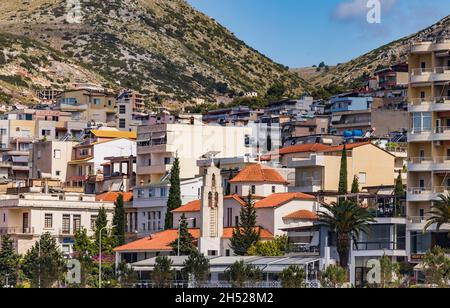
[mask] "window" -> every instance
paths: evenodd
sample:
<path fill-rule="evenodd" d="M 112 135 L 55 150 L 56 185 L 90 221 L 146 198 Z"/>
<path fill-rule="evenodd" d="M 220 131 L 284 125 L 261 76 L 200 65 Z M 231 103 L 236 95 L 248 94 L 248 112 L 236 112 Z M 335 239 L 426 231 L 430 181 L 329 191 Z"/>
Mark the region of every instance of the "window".
<path fill-rule="evenodd" d="M 49 130 L 43 129 L 41 133 L 42 136 L 50 136 L 51 134 L 51 130 Z"/>
<path fill-rule="evenodd" d="M 164 164 L 166 165 L 170 165 L 172 163 L 172 159 L 170 157 L 166 157 L 165 159 L 164 157 Z"/>
<path fill-rule="evenodd" d="M 213 250 L 209 250 L 208 252 L 208 256 L 217 256 L 217 251 Z"/>
<path fill-rule="evenodd" d="M 55 174 L 56 172 L 56 176 L 61 176 L 61 171 L 56 171 Z"/>
<path fill-rule="evenodd" d="M 231 227 L 233 222 L 233 219 L 232 208 L 228 208 L 227 211 L 227 227 Z"/>
<path fill-rule="evenodd" d="M 53 226 L 53 215 L 51 214 L 45 214 L 45 218 L 44 227 L 46 229 L 51 229 Z"/>
<path fill-rule="evenodd" d="M 418 113 L 413 113 L 412 118 L 412 126 L 413 132 L 416 132 L 431 131 L 432 125 L 432 115 L 430 112 L 426 112 L 420 113 L 422 112 L 416 112 Z"/>
<path fill-rule="evenodd" d="M 92 215 L 90 219 L 90 227 L 92 231 L 95 231 L 96 227 L 97 215 Z"/>
<path fill-rule="evenodd" d="M 165 188 L 161 188 L 160 191 L 160 196 L 162 197 L 166 197 L 167 195 L 167 189 Z"/>
<path fill-rule="evenodd" d="M 41 159 L 41 150 L 38 150 L 37 157 L 37 159 Z"/>
<path fill-rule="evenodd" d="M 235 216 L 235 227 L 239 226 L 239 216 Z"/>
<path fill-rule="evenodd" d="M 154 188 L 149 188 L 149 198 L 150 198 L 154 197 L 155 193 L 155 192 Z"/>
<path fill-rule="evenodd" d="M 53 157 L 55 159 L 61 159 L 61 150 L 54 150 Z"/>
<path fill-rule="evenodd" d="M 100 105 L 101 103 L 101 99 L 100 99 L 97 98 L 93 100 L 95 106 L 96 105 Z"/>
<path fill-rule="evenodd" d="M 272 193 L 275 193 L 276 191 L 276 186 L 272 186 Z"/>
<path fill-rule="evenodd" d="M 361 184 L 366 184 L 367 178 L 366 180 L 367 174 L 364 172 L 360 172 L 358 176 L 359 182 Z"/>
<path fill-rule="evenodd" d="M 81 230 L 81 215 L 74 215 L 73 218 L 73 229 L 74 233 L 75 233 Z"/>
<path fill-rule="evenodd" d="M 124 105 L 120 105 L 119 108 L 119 114 L 125 114 L 126 112 L 126 106 Z"/>
<path fill-rule="evenodd" d="M 144 191 L 141 189 L 139 189 L 138 192 L 138 199 L 140 199 L 144 197 Z"/>
<path fill-rule="evenodd" d="M 253 195 L 256 194 L 256 187 L 257 186 L 253 185 L 251 187 L 251 192 Z"/>
<path fill-rule="evenodd" d="M 193 228 L 196 228 L 197 226 L 197 222 L 195 217 L 193 220 Z"/>
<path fill-rule="evenodd" d="M 62 228 L 62 233 L 65 234 L 70 234 L 70 215 L 63 215 Z"/>
<path fill-rule="evenodd" d="M 238 194 L 238 186 L 237 185 L 233 188 L 235 188 L 235 194 Z"/>
<path fill-rule="evenodd" d="M 126 128 L 126 119 L 119 119 L 119 128 Z"/>

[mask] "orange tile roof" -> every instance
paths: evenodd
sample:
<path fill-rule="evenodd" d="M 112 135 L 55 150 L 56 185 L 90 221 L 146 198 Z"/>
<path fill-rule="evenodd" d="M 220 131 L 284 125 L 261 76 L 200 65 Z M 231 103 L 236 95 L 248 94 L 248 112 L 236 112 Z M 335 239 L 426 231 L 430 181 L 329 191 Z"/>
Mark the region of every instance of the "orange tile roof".
<path fill-rule="evenodd" d="M 109 138 L 114 139 L 118 138 L 133 139 L 137 139 L 137 133 L 135 132 L 118 131 L 112 130 L 91 130 L 92 134 L 99 138 Z"/>
<path fill-rule="evenodd" d="M 257 227 L 257 231 L 260 231 L 260 235 L 261 239 L 273 239 L 274 237 L 274 235 L 272 233 L 265 229 L 261 227 Z M 227 239 L 231 239 L 233 234 L 233 230 L 236 228 L 224 228 L 224 233 L 222 238 Z"/>
<path fill-rule="evenodd" d="M 149 237 L 144 238 L 121 246 L 114 249 L 115 252 L 124 252 L 147 251 L 171 251 L 173 248 L 169 245 L 178 239 L 178 230 L 168 230 L 157 233 Z M 262 228 L 258 227 L 258 230 L 260 230 L 261 239 L 272 239 L 274 238 L 273 234 L 266 230 Z M 227 239 L 232 238 L 234 228 L 224 228 L 224 230 L 222 238 Z M 190 234 L 196 239 L 200 238 L 200 229 L 189 229 Z"/>
<path fill-rule="evenodd" d="M 225 196 L 224 198 L 225 200 L 229 199 L 233 199 L 239 203 L 240 205 L 244 206 L 246 205 L 246 201 L 244 201 L 243 197 L 236 195 L 232 195 L 228 196 Z"/>
<path fill-rule="evenodd" d="M 240 171 L 238 175 L 228 182 L 233 183 L 258 182 L 265 182 L 274 183 L 287 184 L 287 181 L 275 170 L 266 166 L 259 164 L 250 164 Z"/>
<path fill-rule="evenodd" d="M 347 150 L 351 150 L 355 148 L 371 144 L 371 142 L 362 142 L 358 143 L 346 144 L 346 148 Z M 342 145 L 339 146 L 329 147 L 325 150 L 322 152 L 342 152 L 344 146 Z"/>
<path fill-rule="evenodd" d="M 312 152 L 318 152 L 323 151 L 331 147 L 323 144 L 303 144 L 301 145 L 296 145 L 287 147 L 280 149 L 279 154 L 282 155 L 297 153 Z"/>
<path fill-rule="evenodd" d="M 298 220 L 296 219 L 303 220 L 317 220 L 318 218 L 317 214 L 307 210 L 302 210 L 295 212 L 285 216 L 284 219 L 291 219 Z"/>
<path fill-rule="evenodd" d="M 118 192 L 107 192 L 96 196 L 96 201 L 115 202 L 120 194 L 122 194 L 124 199 L 124 202 L 129 202 L 133 200 L 133 192 L 124 192 L 126 193 Z"/>
<path fill-rule="evenodd" d="M 178 230 L 174 230 L 168 230 L 157 233 L 150 236 L 124 245 L 117 248 L 113 250 L 117 252 L 138 251 L 171 251 L 173 248 L 169 245 L 178 239 Z M 200 229 L 189 229 L 190 234 L 197 240 L 200 236 Z"/>
<path fill-rule="evenodd" d="M 255 208 L 271 208 L 280 206 L 292 200 L 315 200 L 315 196 L 309 195 L 302 193 L 279 193 L 277 194 L 273 194 L 264 199 L 261 200 L 255 203 Z"/>
<path fill-rule="evenodd" d="M 196 212 L 200 212 L 201 208 L 201 200 L 196 200 L 191 202 L 190 202 L 182 206 L 177 209 L 173 210 L 172 213 L 185 213 Z"/>

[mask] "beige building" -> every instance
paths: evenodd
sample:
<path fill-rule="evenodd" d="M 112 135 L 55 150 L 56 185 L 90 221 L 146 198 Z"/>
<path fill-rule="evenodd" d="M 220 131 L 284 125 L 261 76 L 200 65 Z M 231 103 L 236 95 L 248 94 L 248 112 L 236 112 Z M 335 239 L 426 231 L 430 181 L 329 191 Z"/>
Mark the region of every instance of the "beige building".
<path fill-rule="evenodd" d="M 53 179 L 57 179 L 64 183 L 68 182 L 67 175 L 68 164 L 72 159 L 72 148 L 78 144 L 78 142 L 71 141 L 41 141 L 33 144 L 32 167 L 31 178 L 37 178 L 48 177 Z"/>
<path fill-rule="evenodd" d="M 26 193 L 18 195 L 5 195 L 0 198 L 0 235 L 11 235 L 17 252 L 24 255 L 34 244 L 42 234 L 49 233 L 57 240 L 63 252 L 69 254 L 73 252 L 73 241 L 75 233 L 82 229 L 88 230 L 88 236 L 94 235 L 95 222 L 98 216 L 99 211 L 103 206 L 107 211 L 108 222 L 112 221 L 114 206 L 114 202 L 104 202 L 96 201 L 95 196 L 76 194 L 46 194 L 38 190 L 33 193 Z"/>
<path fill-rule="evenodd" d="M 117 98 L 117 122 L 116 126 L 119 130 L 126 131 L 137 131 L 137 126 L 145 124 L 143 123 L 149 119 L 149 114 L 145 112 L 144 98 L 142 94 L 131 90 L 124 90 Z"/>
<path fill-rule="evenodd" d="M 286 162 L 288 167 L 296 169 L 296 185 L 290 190 L 309 193 L 318 192 L 335 192 L 338 190 L 341 161 L 343 146 L 329 147 L 322 145 L 309 145 L 304 149 L 299 149 L 283 155 L 282 161 Z M 366 187 L 386 185 L 394 185 L 394 180 L 393 173 L 395 169 L 395 156 L 371 143 L 355 143 L 346 145 L 347 152 L 348 186 L 349 192 L 355 175 L 359 178 L 360 189 Z"/>
<path fill-rule="evenodd" d="M 448 194 L 450 185 L 450 85 L 450 40 L 438 42 L 422 42 L 414 44 L 411 48 L 409 59 L 410 71 L 409 98 L 410 132 L 408 136 L 409 147 L 407 213 L 409 222 L 407 232 L 407 248 L 411 261 L 419 263 L 424 254 L 435 245 L 445 248 L 450 248 L 450 242 L 447 236 L 450 226 L 443 225 L 439 233 L 434 226 L 424 234 L 423 229 L 429 217 L 433 202 L 439 199 L 439 194 Z"/>
<path fill-rule="evenodd" d="M 143 185 L 151 183 L 159 183 L 162 178 L 171 170 L 174 159 L 178 156 L 180 160 L 180 177 L 183 179 L 194 178 L 198 173 L 197 160 L 204 156 L 227 157 L 243 157 L 250 152 L 250 148 L 246 146 L 246 139 L 251 133 L 251 128 L 207 125 L 193 120 L 191 124 L 183 124 L 179 123 L 169 124 L 161 124 L 141 126 L 138 129 L 137 162 L 137 181 L 138 185 Z"/>

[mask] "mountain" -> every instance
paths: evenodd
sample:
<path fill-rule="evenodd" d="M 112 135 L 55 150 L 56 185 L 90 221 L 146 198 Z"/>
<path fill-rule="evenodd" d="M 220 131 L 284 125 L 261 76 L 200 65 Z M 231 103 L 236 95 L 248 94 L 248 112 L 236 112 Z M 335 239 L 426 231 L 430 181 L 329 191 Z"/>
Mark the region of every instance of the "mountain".
<path fill-rule="evenodd" d="M 438 40 L 446 38 L 450 38 L 450 15 L 435 24 L 419 32 L 390 43 L 367 53 L 346 63 L 331 67 L 328 70 L 322 69 L 318 72 L 316 68 L 309 68 L 293 69 L 292 71 L 297 73 L 301 77 L 310 82 L 313 87 L 322 86 L 328 86 L 332 84 L 338 84 L 347 87 L 352 87 L 352 85 L 357 85 L 362 76 L 367 73 L 371 74 L 376 70 L 380 68 L 387 67 L 400 62 L 407 61 L 408 53 L 411 43 L 424 40 Z"/>
<path fill-rule="evenodd" d="M 209 17 L 197 11 L 183 0 L 9 0 L 0 2 L 0 102 L 11 100 L 26 101 L 31 99 L 36 89 L 47 87 L 65 88 L 70 82 L 79 81 L 99 83 L 109 88 L 129 87 L 150 95 L 156 99 L 164 98 L 183 101 L 195 98 L 212 99 L 243 91 L 255 91 L 263 93 L 273 84 L 282 83 L 294 94 L 299 94 L 308 84 L 285 67 L 274 62 L 235 37 L 231 32 Z"/>

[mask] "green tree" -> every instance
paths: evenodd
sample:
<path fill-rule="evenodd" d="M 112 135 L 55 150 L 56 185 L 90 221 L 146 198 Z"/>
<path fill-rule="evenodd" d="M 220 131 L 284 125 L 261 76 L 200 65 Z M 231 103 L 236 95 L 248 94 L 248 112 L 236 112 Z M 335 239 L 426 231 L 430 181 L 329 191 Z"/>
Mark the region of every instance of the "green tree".
<path fill-rule="evenodd" d="M 210 272 L 210 264 L 209 260 L 204 255 L 197 251 L 193 251 L 189 256 L 189 257 L 184 263 L 183 272 L 187 278 L 192 277 L 195 288 L 200 288 L 208 281 Z"/>
<path fill-rule="evenodd" d="M 449 287 L 450 275 L 450 258 L 447 257 L 445 250 L 439 247 L 435 247 L 426 254 L 424 260 L 423 264 L 424 268 L 424 272 L 426 279 L 427 284 L 437 287 L 441 288 L 445 288 Z"/>
<path fill-rule="evenodd" d="M 22 268 L 25 275 L 31 283 L 31 286 L 35 288 L 39 286 L 43 288 L 50 288 L 55 285 L 56 282 L 60 281 L 65 270 L 65 260 L 62 253 L 59 248 L 59 246 L 56 241 L 49 233 L 46 233 L 41 236 L 39 241 L 28 251 L 24 257 Z"/>
<path fill-rule="evenodd" d="M 399 216 L 402 214 L 401 211 L 401 205 L 402 199 L 404 199 L 406 194 L 405 191 L 402 178 L 402 171 L 400 170 L 397 178 L 396 178 L 394 191 L 396 211 L 397 216 Z"/>
<path fill-rule="evenodd" d="M 280 83 L 277 83 L 273 85 L 267 90 L 266 96 L 268 99 L 275 100 L 281 99 L 286 92 L 287 90 L 284 84 Z"/>
<path fill-rule="evenodd" d="M 246 204 L 242 208 L 240 214 L 240 221 L 233 231 L 233 233 L 230 246 L 233 250 L 236 255 L 242 256 L 246 254 L 250 247 L 258 242 L 260 238 L 260 233 L 256 227 L 256 212 L 252 198 L 251 194 L 249 194 L 247 200 Z"/>
<path fill-rule="evenodd" d="M 269 257 L 284 256 L 288 245 L 288 240 L 287 236 L 280 236 L 271 241 L 264 241 L 266 242 L 259 241 L 251 246 L 247 251 L 247 255 L 252 256 L 265 256 Z"/>
<path fill-rule="evenodd" d="M 262 280 L 262 270 L 255 266 L 250 264 L 246 264 L 242 259 L 241 261 L 237 261 L 232 265 L 230 267 L 225 273 L 226 276 L 231 283 L 233 288 L 241 288 L 248 287 L 248 284 L 252 284 Z"/>
<path fill-rule="evenodd" d="M 320 277 L 320 279 L 322 287 L 329 288 L 341 288 L 344 284 L 348 282 L 347 276 L 347 272 L 345 268 L 338 266 L 332 265 L 327 267 L 325 271 L 321 272 Z"/>
<path fill-rule="evenodd" d="M 117 246 L 121 246 L 125 244 L 125 227 L 126 223 L 123 194 L 119 194 L 115 203 L 115 210 L 113 218 L 113 225 L 115 226 L 113 229 L 113 234 L 117 244 Z"/>
<path fill-rule="evenodd" d="M 347 268 L 349 259 L 349 255 L 351 240 L 352 238 L 356 242 L 361 232 L 367 233 L 371 222 L 375 222 L 375 220 L 370 214 L 368 210 L 360 206 L 353 201 L 349 200 L 340 200 L 336 203 L 328 204 L 322 204 L 323 210 L 319 212 L 319 221 L 330 228 L 329 229 L 337 234 L 337 249 L 340 261 L 340 267 Z"/>
<path fill-rule="evenodd" d="M 435 225 L 438 232 L 442 227 L 442 226 L 450 223 L 450 194 L 444 195 L 443 194 L 439 196 L 440 200 L 433 203 L 431 213 L 430 211 L 431 217 L 427 221 L 424 230 L 428 230 L 431 226 Z"/>
<path fill-rule="evenodd" d="M 182 206 L 180 186 L 180 167 L 179 158 L 177 157 L 174 161 L 170 174 L 170 188 L 168 200 L 167 205 L 167 210 L 165 218 L 165 229 L 167 230 L 173 228 L 173 215 L 172 211 Z"/>
<path fill-rule="evenodd" d="M 340 171 L 339 182 L 338 193 L 341 195 L 347 195 L 348 191 L 348 181 L 347 160 L 347 152 L 346 145 L 344 144 L 341 157 L 341 162 Z"/>
<path fill-rule="evenodd" d="M 92 257 L 95 253 L 95 245 L 92 241 L 87 234 L 87 229 L 83 229 L 77 232 L 76 231 L 73 248 L 76 259 L 80 262 L 81 268 L 81 286 L 83 287 L 87 285 L 90 276 L 92 271 L 93 264 Z"/>
<path fill-rule="evenodd" d="M 282 288 L 303 288 L 305 285 L 305 279 L 306 277 L 304 268 L 296 265 L 292 265 L 283 270 L 280 276 Z"/>
<path fill-rule="evenodd" d="M 399 263 L 395 262 L 393 262 L 391 257 L 385 255 L 380 259 L 381 273 L 381 282 L 380 287 L 383 288 L 391 288 L 398 287 L 399 285 L 400 271 L 400 267 Z"/>
<path fill-rule="evenodd" d="M 19 259 L 19 255 L 15 251 L 13 246 L 13 242 L 10 237 L 11 236 L 6 235 L 1 238 L 0 255 L 0 288 L 7 285 L 10 286 L 15 286 L 17 282 L 17 271 Z"/>
<path fill-rule="evenodd" d="M 195 245 L 194 244 L 194 238 L 189 231 L 188 224 L 188 222 L 184 214 L 183 214 L 179 223 L 180 224 L 178 238 L 173 242 L 171 244 L 172 249 L 173 247 L 174 252 L 178 254 L 178 250 L 180 254 L 182 256 L 187 256 L 191 254 L 193 252 L 197 250 Z"/>
<path fill-rule="evenodd" d="M 120 262 L 118 266 L 117 271 L 117 277 L 121 287 L 126 288 L 131 288 L 137 283 L 139 279 L 138 275 L 129 265 L 124 262 Z"/>
<path fill-rule="evenodd" d="M 156 287 L 161 288 L 169 288 L 171 282 L 175 277 L 175 270 L 172 269 L 173 261 L 169 257 L 165 256 L 156 257 L 156 261 L 153 273 L 152 274 L 152 280 Z"/>
<path fill-rule="evenodd" d="M 358 194 L 360 192 L 359 187 L 359 180 L 358 176 L 355 175 L 354 178 L 352 185 L 351 193 L 354 194 Z"/>

